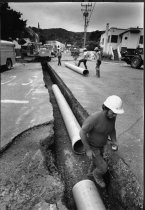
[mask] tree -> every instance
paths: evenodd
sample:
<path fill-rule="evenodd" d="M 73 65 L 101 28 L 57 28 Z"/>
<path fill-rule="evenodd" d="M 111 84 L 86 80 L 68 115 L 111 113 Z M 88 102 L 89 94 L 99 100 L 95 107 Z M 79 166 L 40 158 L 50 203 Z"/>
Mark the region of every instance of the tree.
<path fill-rule="evenodd" d="M 99 41 L 101 36 L 104 32 L 105 31 L 100 31 L 96 30 L 96 31 L 91 32 L 89 38 L 89 40 L 94 41 Z"/>
<path fill-rule="evenodd" d="M 87 41 L 86 43 L 86 47 L 88 51 L 94 51 L 94 48 L 97 46 L 99 46 L 99 41 Z"/>
<path fill-rule="evenodd" d="M 12 39 L 12 40 L 17 38 L 21 38 L 22 36 L 22 32 L 25 31 L 26 25 L 27 20 L 22 20 L 21 18 L 22 14 L 19 12 L 14 11 L 14 10 L 9 7 L 8 3 L 2 3 L 0 6 L 1 6 L 0 10 L 1 20 L 1 39 L 8 40 Z"/>

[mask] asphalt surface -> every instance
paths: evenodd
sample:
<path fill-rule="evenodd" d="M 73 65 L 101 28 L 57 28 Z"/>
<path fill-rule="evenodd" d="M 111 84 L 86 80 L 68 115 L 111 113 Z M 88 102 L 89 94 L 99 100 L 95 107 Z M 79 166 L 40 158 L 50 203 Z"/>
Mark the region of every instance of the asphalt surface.
<path fill-rule="evenodd" d="M 141 184 L 143 183 L 143 69 L 139 70 L 133 69 L 129 66 L 123 63 L 102 62 L 101 69 L 101 77 L 97 78 L 95 75 L 95 61 L 89 61 L 88 64 L 89 76 L 85 77 L 65 67 L 64 63 L 66 62 L 74 63 L 72 56 L 69 62 L 71 56 L 63 55 L 62 66 L 57 66 L 57 58 L 51 60 L 50 64 L 58 74 L 81 104 L 90 114 L 101 109 L 102 104 L 107 96 L 114 94 L 118 95 L 123 99 L 125 114 L 118 117 L 116 125 L 117 134 L 117 138 L 119 142 L 119 151 L 134 172 Z M 3 148 L 16 136 L 20 133 L 34 126 L 50 121 L 52 118 L 52 108 L 49 99 L 49 95 L 47 90 L 44 86 L 42 71 L 40 63 L 18 63 L 12 70 L 1 73 L 1 148 Z M 82 68 L 83 64 L 81 64 Z"/>
<path fill-rule="evenodd" d="M 48 122 L 53 119 L 52 116 L 52 107 L 49 101 L 49 97 L 48 90 L 44 86 L 43 77 L 40 63 L 16 63 L 14 69 L 1 73 L 1 146 L 1 150 L 5 148 L 9 142 L 19 134 L 28 129 L 41 124 Z"/>

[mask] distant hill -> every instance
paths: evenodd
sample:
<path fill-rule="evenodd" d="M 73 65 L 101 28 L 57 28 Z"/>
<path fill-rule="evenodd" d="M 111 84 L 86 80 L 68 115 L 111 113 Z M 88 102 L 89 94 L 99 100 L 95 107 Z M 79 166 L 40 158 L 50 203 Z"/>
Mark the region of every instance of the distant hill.
<path fill-rule="evenodd" d="M 64 29 L 60 28 L 42 29 L 37 29 L 39 28 L 32 27 L 33 31 L 39 34 L 40 40 L 42 42 L 53 40 L 55 40 L 63 43 L 70 44 L 80 47 L 84 46 L 83 45 L 84 37 L 84 33 L 82 32 L 76 32 L 68 31 Z M 99 31 L 98 30 L 91 32 L 87 32 L 87 40 L 88 42 L 93 41 L 98 42 L 100 39 L 101 34 L 105 32 L 103 31 Z"/>

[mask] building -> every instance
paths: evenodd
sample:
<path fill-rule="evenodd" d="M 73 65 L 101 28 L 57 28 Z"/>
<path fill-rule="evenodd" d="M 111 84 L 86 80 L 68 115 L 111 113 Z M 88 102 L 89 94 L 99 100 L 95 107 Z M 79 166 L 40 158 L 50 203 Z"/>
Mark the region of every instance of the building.
<path fill-rule="evenodd" d="M 113 27 L 109 28 L 109 24 L 107 22 L 105 33 L 102 34 L 100 40 L 100 45 L 103 50 L 103 55 L 106 56 L 107 56 L 114 60 L 117 60 L 121 58 L 121 52 L 124 50 L 128 49 L 133 50 L 137 48 L 138 47 L 142 47 L 143 49 L 143 29 L 141 28 L 131 28 L 127 29 L 115 28 Z"/>
<path fill-rule="evenodd" d="M 134 49 L 139 48 L 143 48 L 143 34 L 144 36 L 143 28 L 142 28 L 136 27 L 138 28 L 129 28 L 129 29 L 125 31 L 120 34 L 119 35 L 120 41 L 121 39 L 120 43 L 119 48 L 120 46 L 120 52 L 124 51 L 125 50 L 131 51 L 129 52 L 131 53 Z"/>
<path fill-rule="evenodd" d="M 56 51 L 58 49 L 64 50 L 65 46 L 64 44 L 58 41 L 54 41 L 56 40 L 52 41 L 46 41 L 46 46 L 47 44 L 53 46 L 54 51 Z"/>

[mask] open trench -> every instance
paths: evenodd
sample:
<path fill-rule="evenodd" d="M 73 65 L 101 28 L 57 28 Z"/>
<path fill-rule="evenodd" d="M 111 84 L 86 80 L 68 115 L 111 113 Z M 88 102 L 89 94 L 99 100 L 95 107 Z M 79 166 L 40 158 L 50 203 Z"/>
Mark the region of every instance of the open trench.
<path fill-rule="evenodd" d="M 52 89 L 52 84 L 57 84 L 72 110 L 80 125 L 81 125 L 88 115 L 87 111 L 82 107 L 61 79 L 46 61 L 41 62 L 42 67 L 44 83 L 47 88 L 50 95 L 50 100 L 52 104 L 53 108 L 54 122 L 54 150 L 53 150 L 58 169 L 61 175 L 65 185 L 64 200 L 66 205 L 69 210 L 75 210 L 76 208 L 75 202 L 73 198 L 72 191 L 73 186 L 78 182 L 82 180 L 88 179 L 87 175 L 87 171 L 90 164 L 88 159 L 85 154 L 80 155 L 76 155 L 72 150 L 71 142 L 63 120 L 58 106 L 54 95 Z M 141 188 L 136 178 L 124 160 L 120 157 L 118 153 L 115 153 L 105 159 L 107 160 L 109 166 L 109 169 L 107 173 L 104 178 L 106 182 L 106 188 L 102 190 L 97 186 L 99 192 L 107 210 L 122 210 L 126 209 L 131 210 L 143 209 L 143 193 Z"/>
<path fill-rule="evenodd" d="M 53 109 L 54 122 L 51 122 L 31 128 L 17 136 L 5 151 L 2 151 L 2 155 L 0 161 L 1 166 L 0 185 L 0 209 L 18 209 L 25 210 L 30 209 L 34 210 L 43 209 L 56 209 L 63 210 L 67 208 L 69 210 L 76 210 L 76 205 L 72 193 L 72 189 L 75 184 L 82 180 L 88 179 L 87 174 L 90 163 L 86 155 L 84 154 L 78 155 L 73 152 L 71 142 L 54 95 L 52 89 L 52 84 L 57 84 L 72 110 L 80 125 L 81 126 L 83 122 L 88 116 L 87 112 L 76 99 L 61 79 L 46 61 L 41 62 L 44 82 L 48 90 Z M 136 178 L 129 167 L 121 157 L 118 152 L 116 152 L 106 156 L 106 161 L 108 162 L 109 168 L 107 173 L 104 177 L 106 184 L 106 188 L 103 190 L 96 185 L 106 209 L 107 210 L 139 210 L 143 209 L 143 192 Z M 45 164 L 46 168 L 43 167 L 43 159 Z"/>

